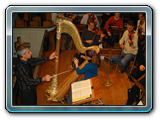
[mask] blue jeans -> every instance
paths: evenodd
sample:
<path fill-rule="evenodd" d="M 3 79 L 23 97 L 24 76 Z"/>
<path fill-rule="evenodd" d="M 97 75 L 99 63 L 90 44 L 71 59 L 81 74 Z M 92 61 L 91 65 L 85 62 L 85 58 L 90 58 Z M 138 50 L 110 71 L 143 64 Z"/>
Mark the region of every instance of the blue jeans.
<path fill-rule="evenodd" d="M 112 60 L 114 60 L 120 67 L 121 65 L 121 67 L 122 72 L 125 68 L 125 67 L 127 64 L 128 63 L 135 58 L 136 55 L 130 53 L 126 54 L 122 51 L 120 56 L 112 56 Z M 123 58 L 122 59 L 122 57 L 123 57 Z"/>
<path fill-rule="evenodd" d="M 71 93 L 69 89 L 69 97 L 67 98 L 67 102 L 71 104 Z M 76 82 L 86 80 L 83 78 L 79 80 Z"/>

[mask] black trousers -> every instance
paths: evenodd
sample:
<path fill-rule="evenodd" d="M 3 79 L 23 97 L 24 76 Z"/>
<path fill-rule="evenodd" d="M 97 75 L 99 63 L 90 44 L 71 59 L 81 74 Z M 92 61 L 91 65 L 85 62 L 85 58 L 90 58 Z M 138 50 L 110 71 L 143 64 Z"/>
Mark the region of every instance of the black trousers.
<path fill-rule="evenodd" d="M 139 93 L 140 89 L 136 84 L 133 86 L 132 87 L 130 90 L 129 92 L 128 90 L 128 99 L 126 105 L 132 105 L 137 97 L 136 96 L 140 97 L 139 96 Z M 136 68 L 132 71 L 131 76 L 135 78 L 135 79 L 139 79 L 145 72 L 146 71 L 141 71 L 140 72 L 139 67 Z M 145 77 L 138 82 L 145 87 Z M 129 79 L 131 80 L 130 76 Z"/>
<path fill-rule="evenodd" d="M 37 105 L 37 97 L 36 90 L 34 87 L 29 90 L 19 90 L 19 95 L 21 102 L 22 105 Z"/>
<path fill-rule="evenodd" d="M 136 98 L 136 96 L 140 96 L 139 95 L 140 88 L 136 85 L 134 85 L 131 89 L 129 93 L 128 91 L 128 99 L 126 105 L 132 105 L 134 102 Z M 144 78 L 140 80 L 139 83 L 145 86 L 145 78 Z M 138 101 L 137 100 L 137 102 L 138 102 Z"/>

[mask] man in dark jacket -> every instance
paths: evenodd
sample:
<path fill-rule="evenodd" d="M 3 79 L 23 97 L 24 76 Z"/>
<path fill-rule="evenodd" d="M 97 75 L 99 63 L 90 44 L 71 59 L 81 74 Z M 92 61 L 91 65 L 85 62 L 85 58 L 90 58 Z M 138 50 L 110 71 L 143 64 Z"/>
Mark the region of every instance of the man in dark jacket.
<path fill-rule="evenodd" d="M 16 78 L 17 78 L 16 84 L 18 84 L 19 92 L 19 96 L 21 100 L 22 105 L 37 105 L 37 97 L 36 90 L 35 86 L 44 81 L 51 81 L 49 80 L 53 77 L 50 75 L 48 75 L 48 74 L 43 77 L 36 79 L 34 79 L 31 71 L 31 67 L 37 65 L 55 58 L 57 53 L 55 52 L 54 52 L 47 58 L 40 58 L 35 60 L 31 59 L 30 59 L 32 55 L 32 52 L 30 51 L 30 47 L 26 45 L 22 44 L 23 45 L 18 46 L 17 50 L 17 54 L 20 58 L 17 63 L 15 69 Z"/>

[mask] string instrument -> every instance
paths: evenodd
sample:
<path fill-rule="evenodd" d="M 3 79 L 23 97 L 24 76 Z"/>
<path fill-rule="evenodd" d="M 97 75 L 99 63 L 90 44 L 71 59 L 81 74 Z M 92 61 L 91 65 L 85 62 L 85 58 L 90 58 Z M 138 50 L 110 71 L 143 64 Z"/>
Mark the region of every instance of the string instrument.
<path fill-rule="evenodd" d="M 128 37 L 129 36 L 130 41 L 131 40 L 130 46 L 133 45 L 132 38 L 133 40 L 135 31 L 133 29 L 130 33 L 129 31 Z"/>
<path fill-rule="evenodd" d="M 73 13 L 66 13 L 65 12 L 64 17 L 68 17 L 69 18 L 73 20 L 71 20 L 73 24 L 77 25 L 78 23 L 78 18 L 73 15 Z"/>
<path fill-rule="evenodd" d="M 92 31 L 92 33 L 97 34 L 99 30 L 99 28 L 95 27 Z"/>
<path fill-rule="evenodd" d="M 94 14 L 92 13 L 89 17 L 88 19 L 93 19 L 95 22 L 95 25 L 98 23 L 94 20 L 96 20 L 96 18 Z"/>
<path fill-rule="evenodd" d="M 96 18 L 94 14 L 91 14 L 89 17 L 89 19 L 91 19 L 95 20 Z"/>
<path fill-rule="evenodd" d="M 139 28 L 138 30 L 138 37 L 141 41 L 143 39 L 142 32 L 142 27 L 141 29 Z M 144 21 L 140 21 L 139 27 L 141 26 L 143 25 Z"/>
<path fill-rule="evenodd" d="M 92 39 L 93 40 L 97 34 L 98 37 L 99 36 L 102 34 L 103 34 L 105 33 L 101 30 L 98 30 L 100 29 L 96 27 L 96 28 L 92 30 L 92 33 L 95 34 Z M 109 37 L 105 36 L 106 39 Z"/>
<path fill-rule="evenodd" d="M 65 13 L 64 16 L 70 18 L 72 18 L 73 14 L 74 13 Z"/>
<path fill-rule="evenodd" d="M 116 24 L 116 22 L 114 22 L 108 26 L 108 29 L 111 34 L 112 32 L 111 26 L 112 26 Z"/>
<path fill-rule="evenodd" d="M 86 53 L 87 50 L 97 51 L 95 52 L 98 54 L 100 50 L 99 46 L 95 46 L 85 47 L 84 46 L 82 42 L 81 37 L 77 28 L 72 22 L 67 20 L 64 18 L 60 16 L 58 16 L 56 17 L 57 27 L 57 32 L 56 39 L 57 37 L 56 48 L 57 56 L 55 60 L 55 65 L 54 63 L 55 68 L 53 77 L 51 86 L 48 87 L 46 91 L 47 100 L 58 101 L 62 101 L 67 93 L 70 89 L 71 86 L 70 85 L 78 79 L 80 75 L 79 76 L 75 70 L 66 78 L 60 83 L 58 83 L 59 81 L 58 73 L 59 59 L 58 61 L 59 57 L 60 44 L 61 34 L 64 33 L 68 33 L 72 38 L 74 42 L 76 49 L 81 53 Z M 80 69 L 84 67 L 88 62 L 88 60 L 85 60 L 79 67 Z"/>

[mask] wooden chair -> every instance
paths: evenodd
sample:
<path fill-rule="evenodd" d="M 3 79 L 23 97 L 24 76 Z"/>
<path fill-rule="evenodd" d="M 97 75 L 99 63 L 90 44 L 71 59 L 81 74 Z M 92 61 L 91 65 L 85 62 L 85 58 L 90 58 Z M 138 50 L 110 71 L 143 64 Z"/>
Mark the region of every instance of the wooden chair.
<path fill-rule="evenodd" d="M 16 27 L 23 27 L 27 26 L 27 23 L 23 20 L 19 19 L 21 20 L 16 20 L 15 23 Z"/>
<path fill-rule="evenodd" d="M 36 21 L 30 21 L 30 26 L 33 27 L 38 27 L 40 25 L 38 23 L 40 22 Z"/>
<path fill-rule="evenodd" d="M 37 16 L 32 18 L 34 19 L 32 20 L 38 21 L 38 25 L 41 26 L 41 18 Z"/>
<path fill-rule="evenodd" d="M 51 13 L 46 13 L 46 20 L 52 20 L 51 17 Z"/>
<path fill-rule="evenodd" d="M 139 100 L 141 100 L 144 106 L 145 104 L 145 91 L 146 91 L 144 86 L 139 83 L 139 81 L 143 79 L 145 76 L 145 74 L 143 74 L 139 79 L 135 79 L 132 75 L 129 75 L 129 76 L 137 86 L 140 90 L 139 93 Z M 138 103 L 136 102 L 135 102 L 131 105 L 135 105 Z M 128 93 L 130 90 L 132 89 L 128 89 Z"/>
<path fill-rule="evenodd" d="M 47 27 L 51 26 L 51 21 L 44 21 L 43 23 L 43 27 Z"/>
<path fill-rule="evenodd" d="M 28 21 L 28 13 L 25 13 L 23 19 L 23 20 Z"/>

